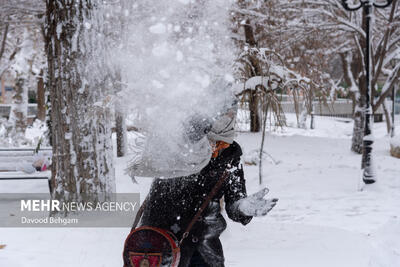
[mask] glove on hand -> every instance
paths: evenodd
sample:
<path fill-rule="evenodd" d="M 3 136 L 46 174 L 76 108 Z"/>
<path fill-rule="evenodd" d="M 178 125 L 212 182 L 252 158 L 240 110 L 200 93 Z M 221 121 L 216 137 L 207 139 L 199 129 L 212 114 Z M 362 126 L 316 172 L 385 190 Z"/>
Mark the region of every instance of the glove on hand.
<path fill-rule="evenodd" d="M 269 199 L 264 199 L 264 196 L 269 192 L 268 188 L 265 188 L 252 195 L 245 198 L 239 200 L 238 203 L 238 207 L 241 212 L 247 216 L 255 216 L 253 217 L 265 216 L 276 204 L 278 200 L 277 198 Z"/>

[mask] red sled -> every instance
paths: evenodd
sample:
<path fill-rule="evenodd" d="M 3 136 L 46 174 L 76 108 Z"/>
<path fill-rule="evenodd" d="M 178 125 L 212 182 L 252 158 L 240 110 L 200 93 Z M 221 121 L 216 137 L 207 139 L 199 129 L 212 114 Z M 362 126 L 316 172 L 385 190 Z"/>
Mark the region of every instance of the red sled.
<path fill-rule="evenodd" d="M 130 232 L 125 241 L 123 255 L 124 267 L 156 267 L 165 266 L 178 267 L 180 256 L 180 251 L 177 238 L 170 232 L 159 228 L 147 226 L 142 226 Z"/>

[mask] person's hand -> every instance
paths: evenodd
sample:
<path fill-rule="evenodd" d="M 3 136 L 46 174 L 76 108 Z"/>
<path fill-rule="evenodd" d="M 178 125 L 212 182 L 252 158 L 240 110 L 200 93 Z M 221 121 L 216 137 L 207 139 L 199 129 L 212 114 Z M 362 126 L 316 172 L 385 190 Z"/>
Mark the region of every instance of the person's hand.
<path fill-rule="evenodd" d="M 255 216 L 253 217 L 265 216 L 276 204 L 278 200 L 277 198 L 269 199 L 264 199 L 264 196 L 269 192 L 268 188 L 264 188 L 256 193 L 245 198 L 241 199 L 238 201 L 239 203 L 238 207 L 241 212 L 247 216 Z"/>

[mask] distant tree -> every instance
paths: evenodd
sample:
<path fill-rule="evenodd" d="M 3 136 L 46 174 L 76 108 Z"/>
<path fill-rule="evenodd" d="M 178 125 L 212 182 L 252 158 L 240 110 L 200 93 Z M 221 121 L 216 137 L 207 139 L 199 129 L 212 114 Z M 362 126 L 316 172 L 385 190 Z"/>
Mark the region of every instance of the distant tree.
<path fill-rule="evenodd" d="M 15 61 L 9 70 L 12 70 L 16 78 L 15 83 L 14 93 L 10 112 L 9 125 L 9 136 L 12 136 L 14 141 L 14 145 L 19 145 L 19 143 L 25 139 L 24 134 L 27 127 L 28 96 L 28 90 L 30 75 L 32 68 L 32 55 L 33 53 L 31 40 L 28 35 L 28 31 L 25 29 L 22 39 L 23 40 L 20 46 L 20 52 L 15 56 Z"/>
<path fill-rule="evenodd" d="M 301 17 L 302 13 L 291 10 L 287 0 L 283 1 L 271 0 L 273 1 L 237 1 L 232 10 L 233 26 L 233 37 L 239 49 L 237 68 L 237 74 L 240 80 L 245 81 L 253 77 L 261 76 L 266 77 L 272 70 L 270 64 L 280 67 L 281 73 L 275 73 L 275 77 L 289 78 L 280 82 L 284 83 L 288 82 L 293 85 L 292 79 L 297 80 L 301 77 L 302 83 L 301 88 L 306 89 L 307 93 L 303 94 L 304 102 L 307 102 L 305 113 L 312 114 L 312 101 L 316 96 L 324 99 L 337 89 L 337 85 L 329 74 L 329 55 L 324 50 L 329 46 L 324 40 L 326 36 L 308 31 L 304 26 Z M 260 98 L 257 94 L 257 90 L 245 88 L 250 111 L 251 131 L 260 131 Z M 295 73 L 296 79 L 292 74 L 291 78 L 284 74 L 289 72 Z M 301 118 L 306 119 L 306 114 L 302 114 Z M 297 89 L 290 91 L 296 93 Z"/>
<path fill-rule="evenodd" d="M 355 107 L 353 135 L 351 149 L 356 152 L 361 153 L 364 130 L 365 95 L 366 91 L 364 63 L 365 53 L 365 14 L 361 9 L 357 12 L 346 12 L 338 0 L 289 0 L 286 9 L 298 14 L 302 22 L 294 25 L 325 36 L 329 46 L 324 54 L 339 55 L 342 63 L 342 70 L 343 76 L 339 78 L 338 82 L 344 81 L 347 86 L 348 93 L 352 95 Z M 374 113 L 384 102 L 385 98 L 389 96 L 396 81 L 400 76 L 400 62 L 393 64 L 396 57 L 400 52 L 400 15 L 399 0 L 394 0 L 390 7 L 383 9 L 375 9 L 374 16 L 375 26 L 372 32 L 372 63 L 373 67 L 372 72 L 372 108 Z"/>
<path fill-rule="evenodd" d="M 36 3 L 26 0 L 9 0 L 0 3 L 0 32 L 2 35 L 0 47 L 0 77 L 7 71 L 11 76 L 15 77 L 15 87 L 12 106 L 8 126 L 9 137 L 12 135 L 13 145 L 18 145 L 25 142 L 24 133 L 27 126 L 27 115 L 28 93 L 29 88 L 38 81 L 36 80 L 45 69 L 45 59 L 42 30 L 45 8 L 43 0 Z"/>
<path fill-rule="evenodd" d="M 129 15 L 132 10 L 132 6 L 133 2 L 128 0 L 121 0 L 117 2 L 106 2 L 106 13 L 104 27 L 104 32 L 106 36 L 106 45 L 108 50 L 110 51 L 126 43 L 126 36 L 128 31 Z M 125 156 L 127 151 L 127 136 L 126 119 L 124 107 L 121 100 L 117 99 L 114 104 L 115 129 L 116 135 L 117 156 L 120 157 Z M 120 66 L 114 64 L 108 71 L 112 80 L 112 89 L 109 91 L 114 95 L 116 95 L 123 90 L 123 86 L 126 82 L 126 77 L 123 77 Z"/>
<path fill-rule="evenodd" d="M 45 9 L 44 1 L 16 0 L 0 1 L 0 71 L 0 76 L 14 64 L 16 55 L 21 51 L 21 46 L 23 43 L 25 38 L 29 38 L 32 42 L 34 39 L 38 40 L 37 34 L 44 21 L 43 21 Z M 35 53 L 40 50 L 39 41 L 36 41 L 35 47 L 30 47 L 35 50 Z M 28 33 L 22 39 L 22 37 L 27 29 Z"/>

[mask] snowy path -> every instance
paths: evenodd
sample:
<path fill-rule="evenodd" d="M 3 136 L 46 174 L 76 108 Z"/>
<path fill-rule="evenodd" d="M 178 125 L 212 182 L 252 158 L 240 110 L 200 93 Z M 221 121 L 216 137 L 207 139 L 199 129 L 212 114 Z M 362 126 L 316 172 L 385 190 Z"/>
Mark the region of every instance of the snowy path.
<path fill-rule="evenodd" d="M 400 215 L 400 201 L 396 203 L 396 200 L 400 200 L 400 161 L 390 156 L 388 150 L 388 140 L 384 138 L 378 140 L 375 146 L 374 154 L 379 182 L 360 191 L 362 184 L 360 182 L 361 172 L 359 168 L 361 157 L 349 151 L 350 140 L 297 136 L 286 137 L 276 136 L 268 136 L 266 150 L 282 163 L 277 165 L 267 162 L 264 167 L 264 178 L 266 186 L 270 188 L 271 196 L 280 198 L 279 203 L 270 215 L 276 222 L 298 222 L 335 227 L 367 234 L 381 226 L 389 219 Z M 258 190 L 258 167 L 248 166 L 245 171 L 249 186 L 248 190 L 252 192 Z M 252 150 L 258 146 L 257 139 L 251 138 L 249 134 L 243 134 L 238 138 L 244 145 L 245 153 Z"/>
<path fill-rule="evenodd" d="M 327 138 L 311 137 L 287 134 L 286 136 L 267 135 L 266 151 L 282 162 L 275 166 L 266 159 L 264 166 L 264 174 L 265 184 L 271 189 L 270 196 L 280 198 L 278 205 L 267 217 L 254 219 L 248 226 L 244 227 L 236 223 L 228 222 L 228 228 L 222 236 L 227 266 L 303 267 L 395 267 L 400 265 L 400 165 L 400 161 L 389 156 L 387 137 L 379 137 L 376 143 L 374 153 L 376 160 L 379 180 L 377 184 L 360 192 L 358 183 L 360 156 L 349 152 L 350 138 Z M 35 266 L 42 267 L 102 266 L 107 267 L 122 266 L 121 253 L 124 239 L 129 229 L 4 229 L 0 230 L 0 244 L 7 244 L 6 248 L 0 251 L 0 266 L 9 267 Z M 143 198 L 152 182 L 148 179 L 140 179 L 137 186 L 122 172 L 128 158 L 117 160 L 117 191 L 122 192 L 141 192 Z M 47 184 L 36 181 L 14 181 L 1 183 L 1 192 L 47 192 Z M 258 145 L 261 136 L 246 133 L 242 133 L 237 137 L 247 157 Z M 245 166 L 249 194 L 258 190 L 258 166 Z"/>

